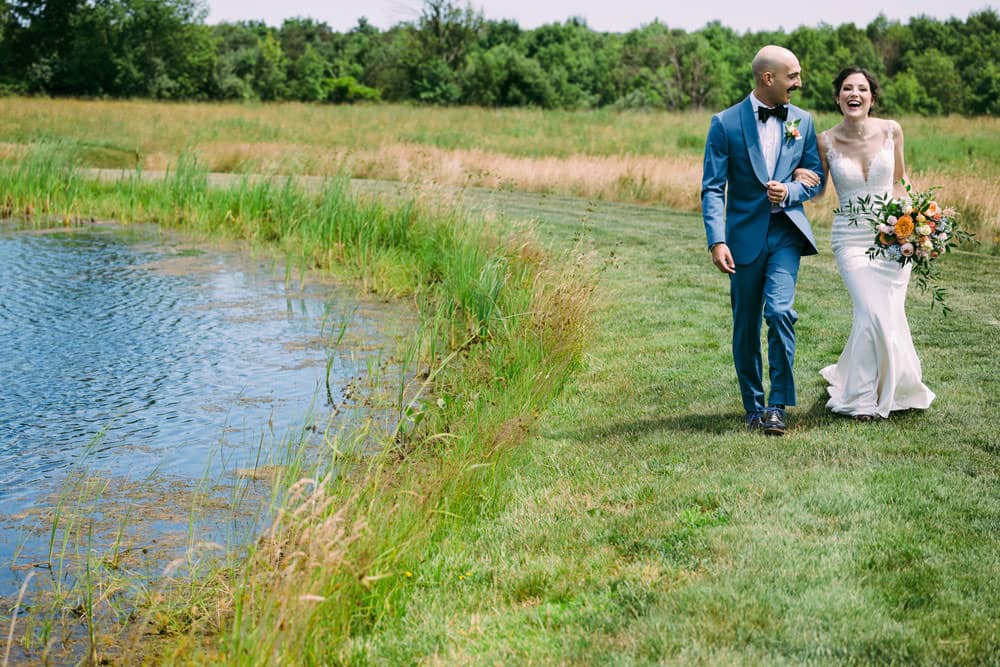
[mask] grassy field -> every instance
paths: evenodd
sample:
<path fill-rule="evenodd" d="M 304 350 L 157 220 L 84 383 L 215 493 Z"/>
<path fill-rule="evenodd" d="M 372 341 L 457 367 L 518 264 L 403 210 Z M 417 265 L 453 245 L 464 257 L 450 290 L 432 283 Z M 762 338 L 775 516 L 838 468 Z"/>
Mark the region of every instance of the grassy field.
<path fill-rule="evenodd" d="M 699 217 L 660 209 L 511 193 L 484 198 L 512 217 L 532 216 L 555 245 L 569 244 L 583 232 L 602 256 L 615 256 L 615 266 L 602 274 L 598 313 L 582 371 L 543 415 L 533 435 L 506 464 L 493 512 L 459 519 L 414 572 L 412 601 L 373 631 L 355 638 L 350 661 L 444 664 L 788 664 L 997 664 L 1000 660 L 1000 433 L 992 397 L 1000 390 L 1000 365 L 993 342 L 1000 315 L 1000 260 L 980 254 L 960 253 L 948 258 L 953 315 L 944 320 L 919 291 L 911 294 L 908 313 L 927 382 L 939 395 L 930 411 L 897 415 L 885 423 L 861 424 L 828 413 L 819 368 L 836 360 L 850 327 L 850 304 L 824 238 L 820 257 L 805 259 L 798 283 L 800 406 L 791 411 L 792 432 L 778 439 L 745 434 L 729 348 L 730 326 L 726 280 L 709 264 Z"/>
<path fill-rule="evenodd" d="M 505 664 L 784 664 L 1000 664 L 1000 424 L 992 400 L 1000 391 L 1000 361 L 994 349 L 1000 314 L 1000 258 L 985 252 L 955 252 L 942 261 L 951 316 L 930 309 L 930 296 L 911 291 L 908 314 L 927 383 L 939 396 L 930 410 L 899 415 L 884 423 L 861 424 L 828 414 L 818 369 L 836 359 L 850 328 L 850 303 L 821 230 L 821 255 L 805 260 L 799 277 L 799 407 L 790 410 L 791 432 L 779 439 L 745 434 L 731 358 L 727 283 L 708 261 L 700 217 L 695 213 L 559 195 L 555 186 L 542 193 L 462 189 L 460 203 L 484 214 L 451 219 L 462 227 L 490 221 L 512 266 L 534 266 L 533 273 L 514 273 L 511 285 L 557 286 L 504 307 L 503 313 L 564 313 L 570 326 L 584 315 L 590 292 L 578 279 L 583 266 L 601 267 L 580 365 L 566 381 L 572 345 L 554 384 L 539 355 L 562 337 L 535 339 L 559 320 L 532 317 L 530 328 L 505 333 L 493 304 L 497 281 L 482 258 L 463 274 L 496 333 L 482 337 L 474 299 L 445 317 L 482 338 L 475 358 L 453 357 L 462 374 L 434 376 L 428 435 L 391 474 L 359 486 L 363 510 L 342 510 L 336 495 L 307 495 L 304 514 L 320 519 L 291 527 L 232 579 L 220 633 L 206 637 L 207 622 L 180 624 L 168 659 L 185 664 Z M 203 107 L 203 126 L 221 122 L 212 113 L 269 119 L 307 143 L 324 113 L 355 118 L 357 137 L 402 132 L 407 119 L 434 125 L 422 135 L 430 147 L 452 121 L 456 144 L 439 150 L 508 151 L 521 141 L 524 159 L 549 160 L 514 135 L 516 122 L 545 129 L 552 153 L 573 159 L 573 130 L 635 122 L 631 130 L 665 148 L 660 116 L 449 110 L 432 122 L 428 110 L 381 108 L 363 109 Z M 155 202 L 199 201 L 216 216 L 253 197 L 218 196 L 194 185 L 149 185 L 148 199 L 121 196 L 130 190 L 54 180 L 24 190 L 73 198 L 72 213 L 134 201 L 133 215 L 151 214 Z M 295 194 L 276 192 L 273 205 L 247 209 L 239 233 L 252 236 L 263 216 L 269 236 L 293 248 L 303 240 L 298 227 L 276 221 L 309 217 Z M 958 156 L 966 141 L 990 144 L 980 122 L 911 119 L 908 140 L 923 131 L 938 155 Z M 432 261 L 379 252 L 379 262 L 357 262 L 352 271 L 382 276 L 381 289 L 390 293 L 397 267 Z M 613 158 L 617 130 L 594 131 L 591 156 Z M 706 117 L 689 116 L 691 145 L 674 153 L 697 157 Z M 163 117 L 195 119 L 197 106 L 147 106 Z M 343 250 L 335 244 L 307 257 L 336 265 Z M 521 220 L 531 220 L 541 244 L 520 235 Z M 30 137 L 9 135 L 12 155 Z M 985 177 L 953 163 L 961 178 Z M 176 137 L 163 143 L 165 156 L 178 145 Z M 109 125 L 94 136 L 118 137 Z"/>
<path fill-rule="evenodd" d="M 15 156 L 26 144 L 41 139 L 66 141 L 76 147 L 83 165 L 100 167 L 163 169 L 183 152 L 195 153 L 204 167 L 215 172 L 333 175 L 345 170 L 356 177 L 563 194 L 614 201 L 661 204 L 677 210 L 698 211 L 703 146 L 711 113 L 624 113 L 609 111 L 550 111 L 515 109 L 431 108 L 386 105 L 356 106 L 201 104 L 170 104 L 134 101 L 88 101 L 0 98 L 0 155 Z M 910 177 L 919 189 L 942 185 L 942 200 L 965 213 L 967 225 L 989 244 L 1000 245 L 1000 118 L 932 118 L 902 117 Z M 836 199 L 831 188 L 824 199 L 807 205 L 814 220 L 829 223 Z M 834 126 L 840 116 L 818 115 L 818 130 Z"/>
<path fill-rule="evenodd" d="M 134 173 L 115 183 L 89 178 L 72 167 L 73 146 L 37 143 L 22 159 L 0 166 L 0 197 L 27 227 L 74 227 L 97 218 L 156 222 L 200 234 L 202 239 L 238 239 L 285 255 L 290 279 L 298 272 L 327 271 L 385 299 L 405 299 L 416 308 L 419 325 L 395 356 L 396 378 L 378 367 L 364 380 L 388 418 L 374 417 L 347 431 L 334 412 L 319 449 L 305 450 L 306 435 L 278 446 L 273 525 L 252 544 L 236 545 L 222 560 L 192 532 L 189 549 L 166 567 L 161 580 L 150 581 L 139 567 L 130 577 L 122 556 L 137 549 L 125 524 L 110 545 L 91 540 L 90 530 L 102 507 L 90 489 L 74 490 L 70 480 L 61 498 L 80 498 L 80 506 L 58 506 L 51 530 L 53 544 L 72 545 L 65 556 L 56 551 L 60 574 L 53 583 L 39 576 L 18 626 L 17 601 L 5 601 L 2 619 L 24 654 L 43 663 L 160 660 L 150 656 L 150 636 L 175 639 L 156 648 L 165 652 L 196 651 L 209 637 L 221 641 L 227 660 L 256 664 L 267 655 L 299 657 L 305 636 L 331 647 L 388 612 L 401 595 L 385 574 L 415 567 L 413 558 L 435 540 L 448 516 L 481 506 L 482 488 L 494 475 L 482 462 L 502 460 L 578 364 L 592 287 L 588 266 L 566 254 L 552 255 L 539 246 L 529 227 L 502 225 L 435 201 L 405 196 L 386 202 L 350 193 L 346 179 L 333 179 L 307 190 L 290 181 L 234 179 L 220 187 L 210 187 L 207 173 L 182 160 L 163 181 L 152 182 Z M 215 665 L 217 650 L 198 658 Z"/>

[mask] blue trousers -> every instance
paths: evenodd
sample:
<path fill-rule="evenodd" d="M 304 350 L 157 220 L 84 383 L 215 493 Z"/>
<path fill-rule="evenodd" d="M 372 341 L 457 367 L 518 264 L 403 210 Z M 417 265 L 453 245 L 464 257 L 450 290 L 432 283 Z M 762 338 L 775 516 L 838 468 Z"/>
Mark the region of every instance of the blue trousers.
<path fill-rule="evenodd" d="M 798 317 L 793 307 L 796 282 L 804 240 L 800 232 L 783 213 L 774 213 L 771 217 L 765 248 L 752 263 L 735 266 L 736 273 L 730 276 L 733 320 L 733 355 L 744 408 L 748 412 L 762 410 L 766 406 L 762 375 L 762 358 L 761 339 L 762 315 L 768 326 L 767 334 L 770 389 L 768 405 L 796 405 L 796 396 L 793 372 L 795 349 L 794 325 Z"/>

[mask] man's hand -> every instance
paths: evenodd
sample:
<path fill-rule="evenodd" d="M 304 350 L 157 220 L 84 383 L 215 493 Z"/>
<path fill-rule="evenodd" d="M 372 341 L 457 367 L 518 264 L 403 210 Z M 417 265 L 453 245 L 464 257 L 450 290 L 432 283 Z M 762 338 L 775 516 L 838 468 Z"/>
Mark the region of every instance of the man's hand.
<path fill-rule="evenodd" d="M 783 183 L 771 180 L 767 184 L 767 195 L 768 199 L 771 203 L 776 205 L 784 201 L 788 193 L 787 186 Z"/>
<path fill-rule="evenodd" d="M 735 274 L 735 263 L 728 247 L 725 243 L 716 243 L 710 248 L 713 263 L 721 272 L 729 274 Z"/>

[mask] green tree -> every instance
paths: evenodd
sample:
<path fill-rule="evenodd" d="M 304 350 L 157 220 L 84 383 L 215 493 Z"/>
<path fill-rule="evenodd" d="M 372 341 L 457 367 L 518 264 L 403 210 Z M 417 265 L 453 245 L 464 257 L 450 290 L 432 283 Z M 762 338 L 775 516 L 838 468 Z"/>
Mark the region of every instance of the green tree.
<path fill-rule="evenodd" d="M 452 104 L 458 102 L 461 96 L 461 90 L 456 72 L 451 69 L 445 61 L 439 58 L 417 64 L 415 71 L 415 80 L 413 84 L 413 90 L 418 100 L 422 102 L 436 104 Z"/>
<path fill-rule="evenodd" d="M 462 63 L 470 48 L 478 41 L 484 22 L 482 13 L 474 11 L 470 5 L 461 7 L 448 0 L 425 0 L 422 13 L 418 22 L 417 35 L 428 67 L 435 69 L 434 61 L 439 61 L 452 70 L 457 69 Z"/>
<path fill-rule="evenodd" d="M 638 106 L 667 109 L 686 109 L 691 99 L 684 92 L 679 54 L 684 33 L 679 30 L 672 30 L 658 21 L 654 22 L 626 34 L 623 41 L 621 57 L 617 75 L 622 96 L 619 102 L 620 106 Z"/>
<path fill-rule="evenodd" d="M 525 56 L 506 44 L 500 44 L 486 51 L 475 52 L 469 57 L 463 79 L 463 101 L 470 104 L 495 107 L 510 106 L 536 106 L 546 108 L 554 106 L 556 97 L 544 71 L 536 61 Z"/>
<path fill-rule="evenodd" d="M 927 112 L 921 109 L 923 96 L 921 86 L 916 76 L 911 71 L 904 71 L 889 79 L 885 82 L 879 104 L 883 112 L 887 114 L 899 114 L 917 111 Z"/>
<path fill-rule="evenodd" d="M 616 94 L 612 78 L 613 65 L 617 58 L 618 42 L 610 37 L 591 30 L 582 18 L 571 18 L 562 24 L 556 23 L 544 25 L 524 35 L 524 55 L 537 61 L 547 75 L 556 97 L 556 105 L 564 107 L 587 107 L 600 106 L 614 101 Z"/>
<path fill-rule="evenodd" d="M 934 47 L 912 58 L 910 71 L 919 83 L 921 92 L 921 100 L 917 107 L 911 110 L 926 115 L 934 115 L 942 113 L 962 113 L 964 106 L 965 89 L 961 84 L 954 62 L 946 55 Z"/>
<path fill-rule="evenodd" d="M 291 98 L 303 101 L 321 101 L 327 98 L 328 92 L 323 82 L 327 77 L 327 64 L 311 44 L 307 44 L 298 59 L 289 66 L 288 86 Z"/>
<path fill-rule="evenodd" d="M 962 32 L 962 47 L 960 52 L 956 54 L 955 63 L 967 93 L 965 100 L 965 112 L 972 114 L 1000 114 L 1000 83 L 998 71 L 1000 67 L 1000 17 L 995 10 L 987 10 L 969 16 L 966 23 L 956 28 Z"/>
<path fill-rule="evenodd" d="M 263 38 L 258 41 L 258 51 L 253 80 L 253 88 L 262 101 L 282 99 L 285 95 L 286 67 L 286 60 L 279 43 L 272 33 L 268 32 Z"/>

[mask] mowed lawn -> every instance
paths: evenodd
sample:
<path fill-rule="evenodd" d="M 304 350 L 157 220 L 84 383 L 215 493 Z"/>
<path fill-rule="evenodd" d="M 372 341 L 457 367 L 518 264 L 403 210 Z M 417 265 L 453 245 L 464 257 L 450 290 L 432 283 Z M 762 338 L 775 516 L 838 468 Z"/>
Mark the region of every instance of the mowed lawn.
<path fill-rule="evenodd" d="M 577 248 L 605 266 L 600 275 L 600 303 L 582 369 L 554 404 L 541 414 L 530 438 L 502 464 L 506 483 L 485 501 L 482 516 L 457 517 L 408 583 L 415 589 L 407 605 L 379 623 L 377 633 L 354 638 L 353 655 L 381 663 L 582 664 L 704 663 L 724 664 L 851 663 L 1000 664 L 1000 422 L 996 397 L 1000 392 L 1000 258 L 983 253 L 953 253 L 942 260 L 953 313 L 946 318 L 929 308 L 930 297 L 911 289 L 907 311 L 927 383 L 939 396 L 930 410 L 897 415 L 885 423 L 858 423 L 827 413 L 819 368 L 835 360 L 850 330 L 850 303 L 829 253 L 828 229 L 818 229 L 822 255 L 803 260 L 797 300 L 799 406 L 790 411 L 791 431 L 780 439 L 745 433 L 731 358 L 727 279 L 708 262 L 700 216 L 655 208 L 531 194 L 467 191 L 466 202 L 511 219 L 535 219 L 541 236 L 558 249 Z"/>

